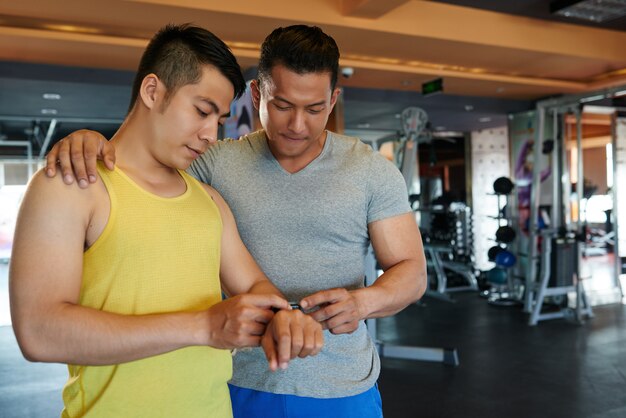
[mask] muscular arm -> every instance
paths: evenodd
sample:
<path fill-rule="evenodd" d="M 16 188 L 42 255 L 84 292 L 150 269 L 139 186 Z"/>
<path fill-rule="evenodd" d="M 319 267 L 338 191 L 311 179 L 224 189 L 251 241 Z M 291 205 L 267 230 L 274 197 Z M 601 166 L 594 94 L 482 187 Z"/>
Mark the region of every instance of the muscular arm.
<path fill-rule="evenodd" d="M 356 291 L 359 304 L 363 309 L 362 315 L 364 319 L 382 317 L 395 314 L 420 298 L 425 292 L 427 283 L 426 262 L 421 237 L 415 221 L 414 213 L 409 213 L 377 221 L 370 224 L 369 229 L 372 244 L 376 257 L 384 272 L 371 286 Z"/>
<path fill-rule="evenodd" d="M 324 323 L 326 327 L 336 334 L 353 332 L 357 327 L 360 320 L 393 315 L 421 297 L 425 293 L 427 283 L 426 264 L 421 237 L 415 221 L 413 212 L 376 221 L 369 224 L 369 234 L 378 261 L 385 271 L 371 286 L 353 291 L 342 289 L 332 289 L 318 292 L 305 298 L 301 302 L 304 308 L 311 308 L 317 306 L 322 307 L 312 314 L 317 320 Z"/>
<path fill-rule="evenodd" d="M 101 365 L 125 362 L 166 352 L 189 345 L 205 345 L 213 343 L 210 339 L 207 312 L 135 316 L 121 315 L 99 311 L 78 305 L 82 276 L 82 259 L 86 232 L 95 209 L 95 188 L 84 190 L 64 185 L 59 178 L 48 179 L 39 172 L 31 181 L 18 217 L 9 277 L 10 285 L 11 313 L 17 340 L 26 358 L 33 361 L 58 362 L 89 365 Z"/>

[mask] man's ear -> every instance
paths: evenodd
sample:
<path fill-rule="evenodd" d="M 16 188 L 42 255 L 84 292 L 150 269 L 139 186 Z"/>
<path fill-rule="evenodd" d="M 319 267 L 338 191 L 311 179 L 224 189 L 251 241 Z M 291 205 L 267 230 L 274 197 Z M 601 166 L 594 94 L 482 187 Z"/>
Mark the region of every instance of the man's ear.
<path fill-rule="evenodd" d="M 258 80 L 252 80 L 250 84 L 252 100 L 254 106 L 256 110 L 259 110 L 259 108 L 261 93 L 259 84 Z"/>
<path fill-rule="evenodd" d="M 330 103 L 330 110 L 332 111 L 337 101 L 339 96 L 341 93 L 341 89 L 336 87 L 332 93 Z"/>
<path fill-rule="evenodd" d="M 161 88 L 160 89 L 161 84 L 159 78 L 155 74 L 151 73 L 146 76 L 142 81 L 141 86 L 139 92 L 141 99 L 143 103 L 147 108 L 152 109 L 155 107 L 157 102 L 158 102 Z"/>

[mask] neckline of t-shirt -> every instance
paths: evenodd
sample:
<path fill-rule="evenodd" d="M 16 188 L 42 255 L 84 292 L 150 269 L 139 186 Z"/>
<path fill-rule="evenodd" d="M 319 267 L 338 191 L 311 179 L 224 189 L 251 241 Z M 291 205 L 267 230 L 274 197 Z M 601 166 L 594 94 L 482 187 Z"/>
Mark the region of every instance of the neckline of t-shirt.
<path fill-rule="evenodd" d="M 283 174 L 290 176 L 295 176 L 302 175 L 312 169 L 312 167 L 316 166 L 319 162 L 327 153 L 333 139 L 333 134 L 330 130 L 325 130 L 326 135 L 326 139 L 322 150 L 318 156 L 310 162 L 303 168 L 295 173 L 291 173 L 286 170 L 282 166 L 272 153 L 269 147 L 267 136 L 263 130 L 263 144 L 266 156 L 272 161 Z"/>
<path fill-rule="evenodd" d="M 187 197 L 191 192 L 191 187 L 190 183 L 181 170 L 177 170 L 178 174 L 183 180 L 185 184 L 186 188 L 184 192 L 176 196 L 170 197 L 166 197 L 160 196 L 147 190 L 141 186 L 126 173 L 121 169 L 117 166 L 115 166 L 113 172 L 117 174 L 128 183 L 132 187 L 136 189 L 143 194 L 147 196 L 156 200 L 171 202 L 183 199 Z"/>

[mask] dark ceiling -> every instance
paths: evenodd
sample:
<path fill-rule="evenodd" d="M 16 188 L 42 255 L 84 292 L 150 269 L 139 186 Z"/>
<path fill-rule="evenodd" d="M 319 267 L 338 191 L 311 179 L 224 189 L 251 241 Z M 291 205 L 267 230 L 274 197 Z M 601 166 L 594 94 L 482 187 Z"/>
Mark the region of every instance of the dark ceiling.
<path fill-rule="evenodd" d="M 594 22 L 580 19 L 566 18 L 551 13 L 551 4 L 558 3 L 556 0 L 431 0 L 439 3 L 443 3 L 503 13 L 550 21 L 582 25 L 586 26 L 613 30 L 626 31 L 626 16 L 601 23 Z"/>

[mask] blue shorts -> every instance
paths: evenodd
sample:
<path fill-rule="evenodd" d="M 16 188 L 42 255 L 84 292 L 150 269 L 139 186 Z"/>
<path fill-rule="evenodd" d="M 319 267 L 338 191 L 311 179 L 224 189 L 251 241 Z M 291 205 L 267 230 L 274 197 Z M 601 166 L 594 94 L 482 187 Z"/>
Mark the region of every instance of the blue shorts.
<path fill-rule="evenodd" d="M 276 394 L 238 387 L 229 384 L 233 410 L 234 418 L 325 418 L 382 418 L 382 403 L 377 384 L 365 392 L 357 395 L 340 398 L 318 398 L 302 397 L 291 395 Z"/>

